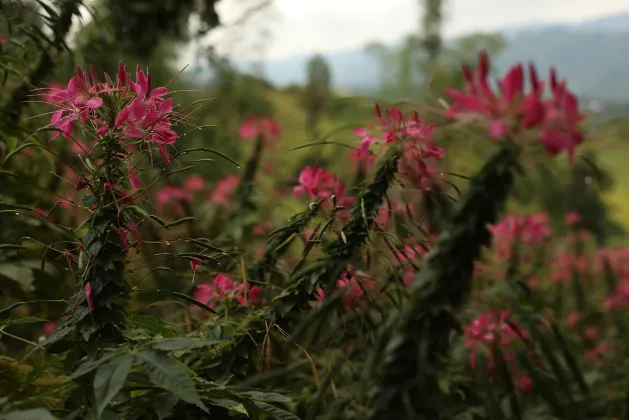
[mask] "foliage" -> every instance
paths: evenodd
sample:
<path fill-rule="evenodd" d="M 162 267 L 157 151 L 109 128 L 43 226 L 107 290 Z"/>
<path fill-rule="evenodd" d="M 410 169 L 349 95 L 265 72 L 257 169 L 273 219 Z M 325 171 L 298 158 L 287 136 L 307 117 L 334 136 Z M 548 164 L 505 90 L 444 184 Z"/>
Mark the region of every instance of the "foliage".
<path fill-rule="evenodd" d="M 166 64 L 150 74 L 138 66 L 133 75 L 121 61 L 113 76 L 91 66 L 46 87 L 42 78 L 31 92 L 44 102 L 23 107 L 38 118 L 12 117 L 1 122 L 0 277 L 3 286 L 0 310 L 0 419 L 205 419 L 324 419 L 505 418 L 566 419 L 620 417 L 627 412 L 626 320 L 628 252 L 608 245 L 608 238 L 623 234 L 609 219 L 599 191 L 611 186 L 611 180 L 580 147 L 587 137 L 577 99 L 553 70 L 544 85 L 533 68 L 526 87 L 523 66 L 513 66 L 494 90 L 488 82 L 491 72 L 485 52 L 474 69 L 466 65 L 446 91 L 451 103 L 445 112 L 423 105 L 421 118 L 414 105 L 378 106 L 366 122 L 363 103 L 345 102 L 351 124 L 298 145 L 289 135 L 303 120 L 279 124 L 274 116 L 285 106 L 268 100 L 269 85 L 236 72 L 228 62 L 210 56 L 217 78 L 210 84 L 216 103 L 191 94 L 181 101 L 174 84 L 190 87 L 190 79 L 169 81 Z M 21 46 L 21 35 L 10 32 L 7 58 L 45 54 L 34 44 Z M 100 29 L 92 25 L 77 47 L 83 60 L 99 55 L 91 51 Z M 32 72 L 28 64 L 12 71 L 11 90 L 25 86 L 16 75 Z M 327 92 L 329 80 L 320 68 L 314 93 Z M 104 67 L 117 47 L 97 58 Z M 157 49 L 139 59 L 158 59 Z M 59 20 L 63 14 L 51 8 L 50 18 Z"/>

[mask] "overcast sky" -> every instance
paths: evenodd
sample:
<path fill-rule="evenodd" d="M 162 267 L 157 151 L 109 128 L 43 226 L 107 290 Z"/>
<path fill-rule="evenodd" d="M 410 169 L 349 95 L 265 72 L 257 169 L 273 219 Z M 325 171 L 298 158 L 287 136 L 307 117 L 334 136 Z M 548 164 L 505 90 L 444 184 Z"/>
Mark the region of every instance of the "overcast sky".
<path fill-rule="evenodd" d="M 256 17 L 248 26 L 246 35 L 234 30 L 214 33 L 212 41 L 217 41 L 223 51 L 228 50 L 233 57 L 239 59 L 279 58 L 305 53 L 331 52 L 359 48 L 371 41 L 396 42 L 407 34 L 418 30 L 421 14 L 419 3 L 423 0 L 275 0 L 273 8 Z M 540 22 L 575 22 L 599 16 L 629 11 L 629 0 L 444 0 L 446 5 L 446 20 L 444 30 L 445 36 L 454 36 L 480 30 L 491 30 Z M 236 19 L 242 9 L 242 2 L 256 0 L 224 0 L 219 3 L 219 13 L 223 21 L 228 23 Z"/>

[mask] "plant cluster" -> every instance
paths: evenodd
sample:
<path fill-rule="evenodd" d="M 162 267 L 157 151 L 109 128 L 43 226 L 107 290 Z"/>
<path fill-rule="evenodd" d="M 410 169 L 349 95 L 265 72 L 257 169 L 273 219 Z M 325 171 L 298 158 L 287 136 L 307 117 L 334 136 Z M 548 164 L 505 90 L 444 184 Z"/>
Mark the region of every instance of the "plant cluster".
<path fill-rule="evenodd" d="M 281 128 L 271 117 L 253 116 L 244 121 L 238 135 L 253 150 L 242 168 L 222 152 L 204 147 L 180 148 L 182 135 L 203 128 L 193 123 L 198 104 L 182 105 L 168 86 L 153 86 L 150 74 L 137 67 L 134 78 L 122 61 L 115 76 L 79 69 L 64 87 L 45 87 L 36 92 L 50 111 L 50 122 L 3 157 L 0 176 L 38 183 L 14 162 L 39 158 L 32 150 L 63 141 L 72 158 L 47 203 L 33 191 L 0 195 L 1 224 L 12 218 L 20 220 L 16 239 L 6 233 L 0 246 L 0 280 L 33 276 L 28 288 L 7 292 L 7 304 L 0 312 L 0 334 L 8 355 L 0 358 L 0 419 L 198 419 L 202 418 L 351 419 L 515 418 L 566 419 L 621 417 L 626 411 L 626 310 L 629 303 L 629 253 L 595 241 L 591 232 L 582 228 L 578 211 L 567 212 L 563 223 L 553 222 L 546 212 L 505 212 L 505 206 L 528 162 L 543 152 L 554 157 L 565 151 L 572 165 L 585 137 L 577 99 L 552 70 L 546 84 L 531 65 L 527 91 L 524 67 L 516 65 L 492 89 L 487 56 L 482 53 L 476 70 L 464 65 L 465 90 L 445 90 L 452 101 L 443 118 L 460 119 L 471 137 L 479 123 L 492 153 L 469 178 L 447 171 L 448 158 L 457 154 L 456 146 L 441 144 L 440 125 L 400 107 L 376 107 L 373 122 L 355 128 L 346 162 L 352 161 L 353 181 L 318 164 L 305 165 L 289 185 L 267 191 L 259 180 L 267 171 L 262 158 L 280 147 Z M 191 170 L 216 164 L 215 159 L 224 159 L 241 170 L 212 184 Z M 275 214 L 279 203 L 293 200 L 302 210 L 280 224 Z M 45 292 L 34 286 L 55 278 L 59 287 Z M 37 264 L 24 265 L 43 250 Z"/>

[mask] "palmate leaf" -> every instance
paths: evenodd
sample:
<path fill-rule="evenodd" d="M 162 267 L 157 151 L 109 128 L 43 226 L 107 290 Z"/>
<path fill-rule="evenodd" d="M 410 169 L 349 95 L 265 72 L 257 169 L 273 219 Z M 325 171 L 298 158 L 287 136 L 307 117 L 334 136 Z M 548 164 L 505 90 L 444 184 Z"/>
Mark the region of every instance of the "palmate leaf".
<path fill-rule="evenodd" d="M 171 325 L 167 323 L 161 318 L 148 315 L 130 315 L 127 319 L 128 326 L 141 329 L 152 335 L 160 335 L 166 338 L 174 338 L 177 334 Z"/>
<path fill-rule="evenodd" d="M 191 377 L 186 369 L 176 361 L 163 353 L 155 351 L 144 351 L 134 355 L 143 366 L 153 384 L 161 387 L 186 402 L 197 405 L 201 405 L 201 400 L 195 386 L 195 382 Z"/>
<path fill-rule="evenodd" d="M 94 390 L 97 416 L 99 419 L 103 412 L 112 398 L 116 396 L 122 387 L 132 367 L 134 359 L 132 355 L 127 354 L 117 358 L 106 364 L 100 366 L 94 378 Z"/>

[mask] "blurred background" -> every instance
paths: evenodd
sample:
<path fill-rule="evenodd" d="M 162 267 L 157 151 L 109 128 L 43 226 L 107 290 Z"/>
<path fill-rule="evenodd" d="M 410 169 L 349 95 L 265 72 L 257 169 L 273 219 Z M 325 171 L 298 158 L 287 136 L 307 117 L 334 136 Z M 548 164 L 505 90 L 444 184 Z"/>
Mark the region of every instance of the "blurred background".
<path fill-rule="evenodd" d="M 586 160 L 569 169 L 565 158 L 551 167 L 552 171 L 571 171 L 570 185 L 550 182 L 540 164 L 531 170 L 531 181 L 543 191 L 532 197 L 533 184 L 521 185 L 517 206 L 541 208 L 559 216 L 578 207 L 605 238 L 624 244 L 629 222 L 629 183 L 623 182 L 628 170 L 629 144 L 626 140 L 629 130 L 629 3 L 625 0 L 389 0 L 159 0 L 2 0 L 0 35 L 6 51 L 22 58 L 10 66 L 27 74 L 34 85 L 40 87 L 67 80 L 74 72 L 74 65 L 94 65 L 100 75 L 105 71 L 114 74 L 121 59 L 132 68 L 137 63 L 150 70 L 154 86 L 169 84 L 178 104 L 201 103 L 193 108 L 195 124 L 208 127 L 182 137 L 181 147 L 212 147 L 242 162 L 252 153 L 253 143 L 240 141 L 237 128 L 251 115 L 274 117 L 283 132 L 274 152 L 266 155 L 260 180 L 261 198 L 282 219 L 300 209 L 300 201 L 278 200 L 276 191 L 293 185 L 301 168 L 315 162 L 350 177 L 350 150 L 332 146 L 290 150 L 321 139 L 357 144 L 352 128 L 365 126 L 374 119 L 373 104 L 409 103 L 429 120 L 443 110 L 443 87 L 462 88 L 461 61 L 474 63 L 479 51 L 486 50 L 492 59 L 492 79 L 496 79 L 514 63 L 532 61 L 545 78 L 551 65 L 579 96 L 582 107 L 590 114 L 586 146 L 579 152 Z M 33 118 L 45 112 L 29 101 L 29 87 L 20 77 L 5 78 L 0 98 L 9 119 L 31 122 L 33 129 L 46 125 L 48 118 Z M 448 166 L 451 171 L 470 174 L 478 163 L 470 140 L 443 129 L 440 140 L 450 144 Z M 196 165 L 199 173 L 213 183 L 235 171 L 229 162 Z M 590 192 L 568 197 L 566 190 Z"/>

